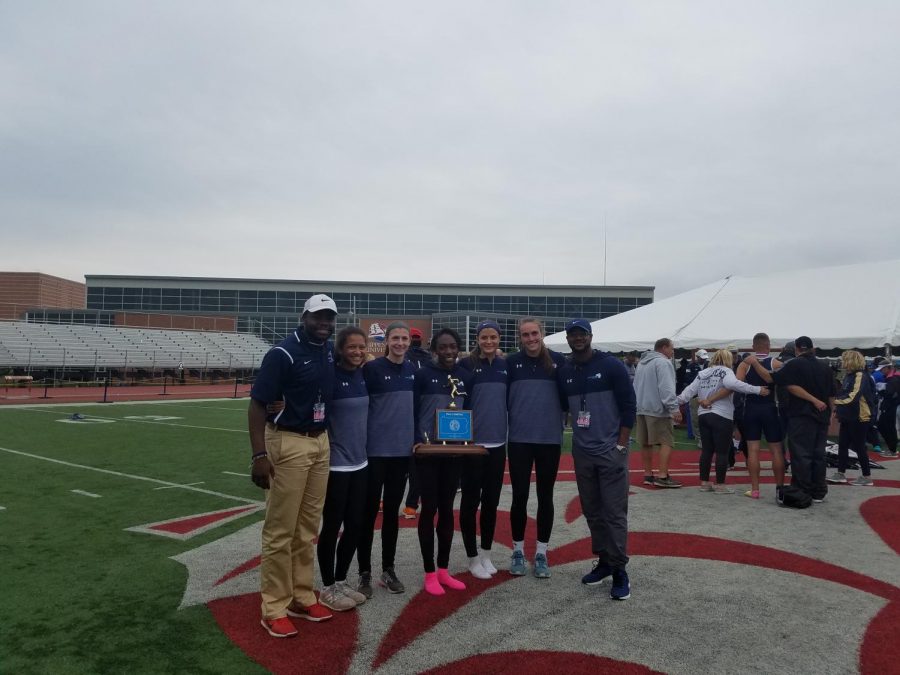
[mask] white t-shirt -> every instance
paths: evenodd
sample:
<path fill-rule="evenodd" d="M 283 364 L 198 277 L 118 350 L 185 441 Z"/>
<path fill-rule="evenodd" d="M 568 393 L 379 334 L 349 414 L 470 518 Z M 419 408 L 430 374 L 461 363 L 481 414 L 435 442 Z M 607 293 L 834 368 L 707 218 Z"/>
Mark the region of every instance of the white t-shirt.
<path fill-rule="evenodd" d="M 760 394 L 761 386 L 750 385 L 737 379 L 731 369 L 720 365 L 716 365 L 705 369 L 698 374 L 691 384 L 687 386 L 677 398 L 679 404 L 685 403 L 696 395 L 701 399 L 707 399 L 723 388 L 745 394 Z M 733 419 L 734 407 L 731 395 L 714 402 L 710 408 L 699 407 L 698 414 L 714 413 L 727 419 Z"/>

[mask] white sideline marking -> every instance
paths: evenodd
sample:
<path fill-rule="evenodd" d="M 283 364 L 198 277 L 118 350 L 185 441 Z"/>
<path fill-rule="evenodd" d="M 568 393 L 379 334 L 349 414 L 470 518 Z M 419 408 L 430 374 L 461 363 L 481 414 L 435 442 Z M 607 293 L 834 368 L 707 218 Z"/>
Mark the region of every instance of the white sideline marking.
<path fill-rule="evenodd" d="M 83 490 L 78 489 L 74 489 L 69 492 L 93 498 L 101 498 L 101 495 L 96 494 L 88 492 Z"/>
<path fill-rule="evenodd" d="M 85 419 L 79 422 L 126 422 L 161 425 L 166 426 L 190 428 L 248 434 L 247 429 L 233 429 L 183 424 L 140 419 L 135 419 L 128 417 L 117 418 L 103 417 L 92 415 L 85 415 Z M 56 411 L 38 408 L 27 409 L 28 412 L 47 413 L 55 413 Z M 57 421 L 66 422 L 75 422 L 67 419 Z"/>
<path fill-rule="evenodd" d="M 222 471 L 223 474 L 231 475 L 235 476 L 244 477 L 249 477 L 250 475 L 251 474 L 240 473 L 228 471 Z"/>
<path fill-rule="evenodd" d="M 0 510 L 6 510 L 6 507 L 2 506 L 0 506 Z"/>
<path fill-rule="evenodd" d="M 176 484 L 154 488 L 154 490 L 162 490 L 169 489 L 186 487 L 190 487 L 206 483 L 203 480 L 199 482 L 195 482 L 190 484 L 180 484 L 174 485 Z"/>
<path fill-rule="evenodd" d="M 0 451 L 75 468 L 89 470 L 110 475 L 153 483 L 187 490 L 254 505 L 263 504 L 261 501 L 231 495 L 211 490 L 190 486 L 186 486 L 159 479 L 90 466 L 74 463 L 17 450 L 0 447 Z"/>

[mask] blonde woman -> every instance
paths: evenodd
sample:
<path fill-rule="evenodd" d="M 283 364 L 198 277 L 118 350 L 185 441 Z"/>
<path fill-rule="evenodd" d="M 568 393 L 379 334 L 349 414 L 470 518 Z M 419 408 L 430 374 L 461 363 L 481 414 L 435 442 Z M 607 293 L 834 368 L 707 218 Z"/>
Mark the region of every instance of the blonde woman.
<path fill-rule="evenodd" d="M 700 372 L 691 384 L 687 386 L 677 398 L 679 404 L 687 403 L 696 395 L 702 401 L 711 403 L 708 408 L 704 406 L 699 407 L 699 426 L 702 443 L 700 466 L 701 491 L 730 494 L 735 492 L 725 484 L 732 439 L 734 408 L 731 396 L 715 397 L 724 390 L 746 394 L 765 396 L 770 395 L 767 387 L 746 384 L 737 379 L 732 369 L 733 357 L 730 351 L 723 349 L 717 351 L 713 356 L 708 367 Z M 709 481 L 713 453 L 716 458 L 716 477 L 715 486 Z"/>
<path fill-rule="evenodd" d="M 841 357 L 842 367 L 846 374 L 843 380 L 841 391 L 834 400 L 835 406 L 834 414 L 840 422 L 837 471 L 827 478 L 828 483 L 848 483 L 845 473 L 849 462 L 848 450 L 852 448 L 858 457 L 861 473 L 851 484 L 858 486 L 872 486 L 873 482 L 870 476 L 870 467 L 866 443 L 866 437 L 875 403 L 875 391 L 872 379 L 865 370 L 865 359 L 861 353 L 853 350 L 843 352 Z"/>

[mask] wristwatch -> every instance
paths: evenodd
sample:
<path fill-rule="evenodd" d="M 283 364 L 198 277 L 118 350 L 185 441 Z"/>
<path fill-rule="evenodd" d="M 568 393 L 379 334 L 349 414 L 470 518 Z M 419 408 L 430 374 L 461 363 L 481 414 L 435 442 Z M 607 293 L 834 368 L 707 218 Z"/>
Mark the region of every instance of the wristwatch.
<path fill-rule="evenodd" d="M 623 445 L 618 445 L 617 443 L 616 448 L 620 453 L 625 454 L 628 452 L 628 447 Z"/>

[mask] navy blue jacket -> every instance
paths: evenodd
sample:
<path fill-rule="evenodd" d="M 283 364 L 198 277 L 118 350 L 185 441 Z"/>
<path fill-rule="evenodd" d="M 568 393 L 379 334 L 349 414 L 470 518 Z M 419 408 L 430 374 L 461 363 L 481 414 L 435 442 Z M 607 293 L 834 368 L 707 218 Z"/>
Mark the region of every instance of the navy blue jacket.
<path fill-rule="evenodd" d="M 619 359 L 605 352 L 595 350 L 590 360 L 583 364 L 569 358 L 559 372 L 560 385 L 566 396 L 573 423 L 573 451 L 582 451 L 587 454 L 597 455 L 616 448 L 620 427 L 633 428 L 636 415 L 636 397 L 627 369 Z M 588 428 L 579 427 L 576 421 L 581 409 L 590 413 L 590 424 Z"/>
<path fill-rule="evenodd" d="M 509 442 L 561 445 L 562 439 L 562 408 L 561 395 L 557 381 L 557 372 L 566 360 L 560 353 L 549 351 L 554 365 L 551 372 L 547 373 L 538 358 L 532 358 L 523 351 L 512 354 L 507 358 L 508 382 L 508 402 Z"/>
<path fill-rule="evenodd" d="M 471 375 L 468 371 L 456 364 L 451 372 L 439 367 L 430 361 L 415 373 L 415 419 L 416 423 L 415 436 L 417 443 L 436 442 L 435 431 L 435 411 L 449 407 L 451 387 L 448 382 L 448 374 L 461 381 L 456 387 L 461 395 L 453 400 L 459 409 L 468 408 L 468 394 Z"/>
<path fill-rule="evenodd" d="M 349 371 L 336 365 L 335 372 L 335 385 L 331 413 L 328 417 L 328 430 L 331 450 L 330 459 L 330 467 L 332 471 L 346 472 L 361 469 L 368 465 L 366 447 L 369 398 L 361 368 Z"/>
<path fill-rule="evenodd" d="M 380 357 L 363 366 L 363 374 L 369 397 L 369 406 L 367 426 L 367 456 L 372 457 L 402 457 L 411 455 L 414 436 L 414 406 L 413 393 L 415 365 L 407 360 L 400 364 L 396 364 L 384 357 Z"/>
<path fill-rule="evenodd" d="M 313 421 L 313 406 L 318 402 L 325 403 L 325 419 L 327 420 L 332 399 L 334 380 L 334 360 L 331 342 L 317 343 L 312 341 L 299 326 L 293 333 L 273 348 L 265 355 L 250 393 L 250 397 L 265 405 L 280 400 L 285 403 L 285 407 L 280 413 L 267 415 L 268 421 L 303 431 L 325 429 L 326 420 L 317 423 Z"/>
<path fill-rule="evenodd" d="M 491 446 L 506 444 L 508 432 L 507 403 L 507 393 L 508 369 L 506 359 L 497 356 L 490 362 L 486 359 L 480 359 L 475 362 L 470 357 L 461 360 L 459 365 L 471 372 L 467 405 L 473 412 L 474 438 L 475 443 Z"/>

